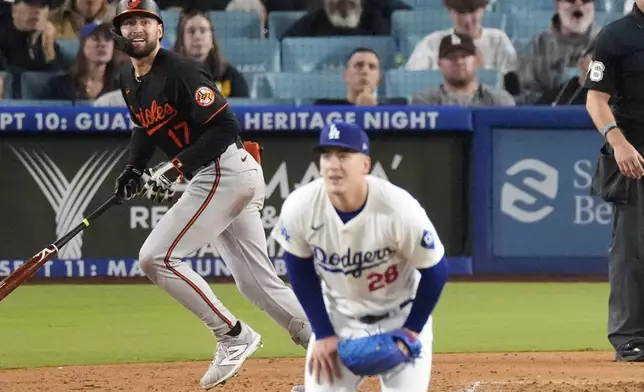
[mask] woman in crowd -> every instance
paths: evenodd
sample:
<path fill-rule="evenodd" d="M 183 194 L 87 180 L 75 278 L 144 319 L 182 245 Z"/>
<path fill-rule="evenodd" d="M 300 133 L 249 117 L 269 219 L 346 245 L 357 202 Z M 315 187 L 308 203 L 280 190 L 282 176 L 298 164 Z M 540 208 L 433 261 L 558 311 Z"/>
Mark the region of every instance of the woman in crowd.
<path fill-rule="evenodd" d="M 75 100 L 92 100 L 101 95 L 117 88 L 117 68 L 114 56 L 114 43 L 109 30 L 111 25 L 105 24 L 89 23 L 80 31 L 81 39 L 80 48 L 74 65 L 71 72 L 57 76 L 50 80 L 43 92 L 41 99 Z"/>
<path fill-rule="evenodd" d="M 206 12 L 197 10 L 183 10 L 177 28 L 177 38 L 174 47 L 175 51 L 203 63 L 206 69 L 213 75 L 222 94 L 226 97 L 249 97 L 249 91 L 248 86 L 242 74 L 233 67 L 224 57 L 216 40 L 214 27 Z"/>
<path fill-rule="evenodd" d="M 80 38 L 80 32 L 85 24 L 93 22 L 101 22 L 106 23 L 111 22 L 114 15 L 114 6 L 108 3 L 108 0 L 65 0 L 63 4 L 51 14 L 51 20 L 56 28 L 56 33 L 57 39 L 76 39 Z"/>

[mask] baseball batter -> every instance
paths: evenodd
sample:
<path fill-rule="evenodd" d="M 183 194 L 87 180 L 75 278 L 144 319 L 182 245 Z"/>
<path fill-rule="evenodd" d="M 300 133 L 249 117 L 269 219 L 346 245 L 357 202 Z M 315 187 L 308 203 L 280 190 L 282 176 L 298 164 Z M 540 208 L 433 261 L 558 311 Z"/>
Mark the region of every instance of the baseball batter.
<path fill-rule="evenodd" d="M 128 200 L 145 188 L 148 197 L 160 201 L 173 194 L 175 182 L 181 177 L 190 180 L 185 192 L 156 225 L 140 249 L 139 261 L 142 271 L 153 281 L 204 322 L 217 338 L 217 346 L 213 361 L 201 381 L 201 386 L 206 389 L 219 385 L 237 373 L 242 364 L 260 345 L 260 335 L 225 308 L 205 280 L 181 260 L 213 241 L 236 281 L 241 292 L 289 332 L 294 341 L 306 347 L 311 331 L 304 312 L 293 293 L 277 275 L 269 258 L 260 212 L 263 205 L 265 184 L 262 169 L 255 157 L 246 150 L 239 136 L 240 128 L 234 113 L 218 90 L 212 77 L 199 64 L 180 55 L 159 48 L 164 26 L 157 5 L 153 0 L 121 0 L 117 7 L 113 33 L 117 46 L 131 57 L 131 66 L 125 66 L 120 75 L 120 87 L 135 125 L 130 142 L 128 163 L 116 182 L 115 193 Z M 158 145 L 171 161 L 155 171 L 143 188 L 141 177 Z"/>
<path fill-rule="evenodd" d="M 327 126 L 321 131 L 319 145 L 321 178 L 297 189 L 285 200 L 278 223 L 271 234 L 284 249 L 288 272 L 293 288 L 311 323 L 314 333 L 308 346 L 305 379 L 305 392 L 355 391 L 362 378 L 354 374 L 338 359 L 338 339 L 357 338 L 399 329 L 422 342 L 421 355 L 417 360 L 380 375 L 382 391 L 425 392 L 429 387 L 432 358 L 432 312 L 446 283 L 447 270 L 443 246 L 424 209 L 409 193 L 385 180 L 370 176 L 369 140 L 365 132 L 355 125 L 339 122 Z"/>

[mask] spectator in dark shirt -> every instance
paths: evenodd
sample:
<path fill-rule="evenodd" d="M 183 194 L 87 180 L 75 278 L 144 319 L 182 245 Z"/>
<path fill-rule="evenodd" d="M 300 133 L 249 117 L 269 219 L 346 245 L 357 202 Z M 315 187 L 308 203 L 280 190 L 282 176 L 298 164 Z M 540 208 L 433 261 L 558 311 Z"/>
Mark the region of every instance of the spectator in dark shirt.
<path fill-rule="evenodd" d="M 344 79 L 347 89 L 347 95 L 346 99 L 321 99 L 316 101 L 314 105 L 344 105 L 367 106 L 390 105 L 405 105 L 407 102 L 405 98 L 379 99 L 377 95 L 377 88 L 381 81 L 382 75 L 380 60 L 379 56 L 371 49 L 367 48 L 356 48 L 349 56 L 345 64 Z"/>
<path fill-rule="evenodd" d="M 114 56 L 114 43 L 109 30 L 111 25 L 106 23 L 101 24 L 93 22 L 86 25 L 80 30 L 81 44 L 74 67 L 71 72 L 54 77 L 49 81 L 41 95 L 41 99 L 75 100 L 94 100 L 99 96 L 117 88 L 116 76 L 117 68 Z"/>
<path fill-rule="evenodd" d="M 549 105 L 553 106 L 564 105 L 586 105 L 587 88 L 583 87 L 588 68 L 592 60 L 592 56 L 594 49 L 594 42 L 591 42 L 582 54 L 578 61 L 577 67 L 578 73 L 556 88 L 547 90 L 539 99 L 536 104 L 539 105 Z"/>
<path fill-rule="evenodd" d="M 0 69 L 16 73 L 24 71 L 51 71 L 60 69 L 65 66 L 60 49 L 55 43 L 56 35 L 55 27 L 48 19 L 51 0 L 16 0 L 11 7 L 11 23 L 0 23 Z"/>
<path fill-rule="evenodd" d="M 221 93 L 226 97 L 249 97 L 249 91 L 248 86 L 242 74 L 225 59 L 217 43 L 213 24 L 206 12 L 195 10 L 184 10 L 181 15 L 177 29 L 177 39 L 174 47 L 175 51 L 203 63 L 205 67 L 213 76 Z"/>
<path fill-rule="evenodd" d="M 391 14 L 397 9 L 411 9 L 407 5 L 397 0 L 323 0 L 323 7 L 305 15 L 294 23 L 283 37 L 343 36 L 354 35 L 389 35 L 391 30 Z"/>

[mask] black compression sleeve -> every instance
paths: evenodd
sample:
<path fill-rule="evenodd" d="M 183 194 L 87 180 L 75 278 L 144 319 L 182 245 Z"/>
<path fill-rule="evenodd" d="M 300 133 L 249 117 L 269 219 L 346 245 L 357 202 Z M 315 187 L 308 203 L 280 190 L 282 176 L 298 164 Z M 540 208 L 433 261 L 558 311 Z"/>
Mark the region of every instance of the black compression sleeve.
<path fill-rule="evenodd" d="M 145 169 L 155 152 L 156 146 L 153 140 L 149 137 L 144 129 L 139 127 L 134 127 L 129 145 L 128 164 L 133 166 L 141 171 Z"/>

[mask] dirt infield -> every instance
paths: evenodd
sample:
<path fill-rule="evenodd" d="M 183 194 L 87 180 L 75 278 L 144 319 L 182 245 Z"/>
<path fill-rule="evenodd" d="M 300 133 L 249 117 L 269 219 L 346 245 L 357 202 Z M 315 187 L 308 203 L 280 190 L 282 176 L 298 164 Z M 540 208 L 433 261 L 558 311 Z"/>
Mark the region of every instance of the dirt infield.
<path fill-rule="evenodd" d="M 636 364 L 612 362 L 612 353 L 582 352 L 578 353 L 523 353 L 434 355 L 431 391 L 454 392 L 626 392 L 644 391 L 644 363 Z M 184 363 L 138 364 L 5 370 L 0 372 L 0 391 L 7 392 L 45 391 L 49 392 L 98 391 L 165 392 L 200 392 L 198 381 L 208 364 L 203 362 Z M 302 382 L 303 358 L 284 359 L 253 359 L 248 361 L 239 376 L 214 392 L 289 392 L 293 385 Z M 360 392 L 375 392 L 379 390 L 376 379 L 369 379 L 361 387 Z"/>

